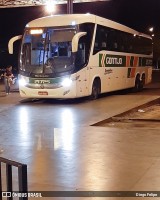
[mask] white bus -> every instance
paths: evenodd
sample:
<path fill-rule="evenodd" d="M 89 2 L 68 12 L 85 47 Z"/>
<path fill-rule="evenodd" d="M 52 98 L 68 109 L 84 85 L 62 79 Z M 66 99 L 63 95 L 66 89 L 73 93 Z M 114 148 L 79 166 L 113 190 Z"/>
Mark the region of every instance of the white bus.
<path fill-rule="evenodd" d="M 152 40 L 150 36 L 138 32 L 130 28 L 110 20 L 90 14 L 68 14 L 64 15 L 49 16 L 33 20 L 26 25 L 23 36 L 16 36 L 9 41 L 9 52 L 13 53 L 13 42 L 21 38 L 22 40 L 19 61 L 19 89 L 21 97 L 38 98 L 76 98 L 86 96 L 90 96 L 94 99 L 98 98 L 99 94 L 128 88 L 135 88 L 137 91 L 143 88 L 144 85 L 151 82 L 152 70 Z"/>

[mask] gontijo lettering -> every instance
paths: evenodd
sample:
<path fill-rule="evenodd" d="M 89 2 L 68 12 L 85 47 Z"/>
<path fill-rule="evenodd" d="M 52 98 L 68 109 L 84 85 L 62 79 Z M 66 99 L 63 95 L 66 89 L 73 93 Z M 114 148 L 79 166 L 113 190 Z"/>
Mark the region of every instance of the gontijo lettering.
<path fill-rule="evenodd" d="M 124 67 L 126 64 L 126 56 L 114 55 L 103 54 L 99 54 L 99 66 L 102 67 Z"/>
<path fill-rule="evenodd" d="M 106 64 L 116 64 L 117 65 L 122 64 L 122 58 L 110 57 L 106 57 Z"/>

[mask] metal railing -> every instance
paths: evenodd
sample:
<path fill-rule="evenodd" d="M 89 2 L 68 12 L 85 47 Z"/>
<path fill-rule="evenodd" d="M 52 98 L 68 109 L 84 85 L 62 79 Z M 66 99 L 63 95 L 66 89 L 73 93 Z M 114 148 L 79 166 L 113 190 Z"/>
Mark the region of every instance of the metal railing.
<path fill-rule="evenodd" d="M 27 174 L 27 166 L 28 165 L 24 164 L 10 160 L 0 157 L 0 200 L 2 200 L 2 197 L 4 193 L 9 194 L 7 193 L 12 194 L 5 198 L 5 199 L 9 200 L 13 200 L 14 199 L 12 193 L 13 192 L 13 188 L 12 171 L 12 167 L 17 167 L 18 169 L 18 185 L 19 191 L 16 192 L 23 193 L 27 193 L 28 191 Z M 6 190 L 7 191 L 3 192 L 2 183 L 2 163 L 6 164 L 5 165 L 6 171 Z M 28 197 L 19 197 L 19 200 L 28 200 Z"/>

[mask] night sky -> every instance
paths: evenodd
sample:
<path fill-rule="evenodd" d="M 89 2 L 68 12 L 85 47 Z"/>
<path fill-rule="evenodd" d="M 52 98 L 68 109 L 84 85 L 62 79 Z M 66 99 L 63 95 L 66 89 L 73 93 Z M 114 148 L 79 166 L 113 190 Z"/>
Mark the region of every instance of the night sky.
<path fill-rule="evenodd" d="M 74 8 L 73 6 L 74 13 L 86 13 L 88 12 L 110 19 L 128 26 L 138 31 L 147 33 L 149 27 L 153 26 L 156 32 L 158 32 L 160 28 L 160 0 L 112 0 L 108 2 L 102 2 L 78 3 L 74 4 Z M 17 61 L 18 49 L 13 56 L 9 56 L 7 52 L 7 46 L 8 40 L 12 37 L 16 35 L 22 34 L 25 26 L 28 22 L 36 18 L 41 17 L 48 15 L 46 11 L 44 6 L 36 6 L 32 7 L 7 8 L 0 8 L 0 22 L 1 26 L 0 31 L 0 67 L 10 64 L 17 65 Z M 57 5 L 55 14 L 61 14 L 66 13 L 66 5 Z"/>

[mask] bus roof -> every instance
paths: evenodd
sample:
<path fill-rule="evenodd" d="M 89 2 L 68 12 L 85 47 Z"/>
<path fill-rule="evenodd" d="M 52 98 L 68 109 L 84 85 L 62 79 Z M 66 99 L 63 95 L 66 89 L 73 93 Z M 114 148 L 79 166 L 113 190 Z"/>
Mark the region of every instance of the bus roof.
<path fill-rule="evenodd" d="M 150 36 L 139 32 L 126 26 L 108 19 L 103 18 L 92 14 L 65 14 L 61 15 L 55 15 L 38 18 L 29 22 L 26 26 L 27 27 L 33 28 L 36 27 L 43 27 L 64 26 L 80 24 L 85 23 L 94 23 L 108 27 L 115 29 L 133 34 L 142 36 L 148 38 L 152 39 L 151 38 Z"/>

